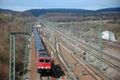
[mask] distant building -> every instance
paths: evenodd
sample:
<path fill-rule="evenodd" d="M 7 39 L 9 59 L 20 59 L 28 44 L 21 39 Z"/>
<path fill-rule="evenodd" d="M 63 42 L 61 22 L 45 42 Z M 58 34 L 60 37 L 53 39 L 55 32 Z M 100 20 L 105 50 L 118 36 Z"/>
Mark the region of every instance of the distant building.
<path fill-rule="evenodd" d="M 115 34 L 113 32 L 109 31 L 104 31 L 100 34 L 102 34 L 102 39 L 103 39 L 111 41 L 117 41 L 115 37 Z"/>
<path fill-rule="evenodd" d="M 39 28 L 41 28 L 41 25 L 39 24 L 36 26 Z"/>

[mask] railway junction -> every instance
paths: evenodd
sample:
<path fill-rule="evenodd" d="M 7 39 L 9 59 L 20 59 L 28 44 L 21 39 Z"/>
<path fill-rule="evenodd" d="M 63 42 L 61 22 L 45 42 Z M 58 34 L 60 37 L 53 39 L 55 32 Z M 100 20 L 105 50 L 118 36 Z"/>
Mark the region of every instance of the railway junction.
<path fill-rule="evenodd" d="M 29 70 L 26 72 L 24 72 L 23 76 L 23 80 L 119 80 L 120 78 L 120 59 L 117 57 L 110 54 L 109 55 L 108 49 L 109 51 L 112 47 L 113 50 L 114 46 L 118 48 L 116 49 L 119 49 L 119 45 L 116 46 L 116 45 L 109 44 L 107 48 L 108 50 L 103 50 L 102 47 L 97 46 L 91 44 L 95 44 L 91 41 L 91 43 L 87 42 L 82 39 L 80 40 L 74 36 L 67 33 L 67 31 L 59 29 L 60 28 L 52 28 L 46 24 L 44 23 L 40 22 L 45 25 L 44 26 L 44 28 L 41 24 L 41 27 L 37 27 L 37 24 L 35 24 L 34 28 L 37 29 L 40 39 L 41 38 L 45 48 L 46 49 L 49 56 L 53 60 L 54 64 L 52 65 L 51 70 L 49 73 L 42 74 L 37 72 L 38 65 L 37 67 L 36 50 L 36 44 L 34 31 L 31 32 L 31 34 L 23 33 L 11 33 L 11 46 L 10 59 L 11 59 L 10 63 L 9 80 L 16 80 L 15 77 L 16 75 L 14 71 L 15 71 L 15 48 L 14 50 L 15 44 L 15 38 L 16 34 L 21 34 L 27 36 L 26 39 L 26 44 L 27 44 L 26 48 L 28 48 L 26 51 L 26 57 L 24 65 L 24 70 Z M 119 50 L 115 50 L 117 51 L 112 51 L 116 54 L 120 53 L 119 52 Z M 99 44 L 102 45 L 102 43 Z M 28 46 L 29 44 L 29 48 Z"/>

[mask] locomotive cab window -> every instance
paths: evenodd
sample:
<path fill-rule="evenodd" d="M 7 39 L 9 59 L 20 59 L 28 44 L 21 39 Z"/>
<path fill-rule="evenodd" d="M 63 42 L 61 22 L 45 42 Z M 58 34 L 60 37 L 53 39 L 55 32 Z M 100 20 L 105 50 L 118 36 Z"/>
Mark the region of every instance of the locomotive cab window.
<path fill-rule="evenodd" d="M 51 61 L 49 60 L 45 60 L 46 63 L 49 63 Z"/>
<path fill-rule="evenodd" d="M 40 57 L 48 57 L 47 53 L 41 53 L 37 55 Z"/>
<path fill-rule="evenodd" d="M 44 60 L 39 60 L 40 62 L 44 62 Z"/>

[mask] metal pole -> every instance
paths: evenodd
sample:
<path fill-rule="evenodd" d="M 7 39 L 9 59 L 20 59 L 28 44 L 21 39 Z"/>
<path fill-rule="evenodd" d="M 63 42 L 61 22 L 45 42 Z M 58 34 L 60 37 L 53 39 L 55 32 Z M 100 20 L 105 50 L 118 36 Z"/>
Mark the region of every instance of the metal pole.
<path fill-rule="evenodd" d="M 15 65 L 15 60 L 16 48 L 16 43 L 15 39 L 16 39 L 15 35 L 13 35 L 13 73 L 14 77 L 13 75 L 13 80 L 15 80 L 15 73 L 16 75 L 15 70 L 16 66 Z"/>
<path fill-rule="evenodd" d="M 109 29 L 109 43 L 112 39 L 111 38 L 111 31 L 112 33 L 110 26 Z"/>
<path fill-rule="evenodd" d="M 57 53 L 57 47 L 56 44 L 57 46 L 56 42 L 57 44 L 56 35 L 56 30 L 54 33 L 55 45 L 55 53 Z"/>
<path fill-rule="evenodd" d="M 21 34 L 28 35 L 28 33 L 22 32 L 11 32 L 10 35 L 10 57 L 9 61 L 10 59 L 9 64 L 9 80 L 15 80 L 16 76 L 15 73 L 16 75 L 15 67 L 16 69 L 15 61 L 16 63 L 16 58 L 15 60 L 16 56 L 16 34 Z M 26 44 L 26 46 L 27 46 L 27 45 Z M 27 55 L 27 57 L 28 57 L 28 56 Z"/>
<path fill-rule="evenodd" d="M 28 35 L 26 35 L 25 39 L 26 37 L 25 42 L 25 47 L 24 58 L 24 62 L 23 75 L 23 80 L 24 80 L 25 76 L 24 75 L 27 69 L 28 57 L 28 53 L 29 55 L 28 50 Z"/>
<path fill-rule="evenodd" d="M 12 44 L 11 46 L 12 42 L 12 37 L 10 33 L 10 53 L 9 57 L 10 55 L 9 62 L 9 80 L 11 80 L 11 56 L 12 54 L 11 52 L 12 48 L 11 50 Z"/>
<path fill-rule="evenodd" d="M 16 46 L 15 42 L 16 44 L 15 40 L 16 36 L 15 38 L 15 34 L 10 34 L 10 58 L 9 71 L 9 80 L 15 80 L 15 73 L 16 75 L 15 70 L 15 57 L 16 50 Z"/>
<path fill-rule="evenodd" d="M 102 38 L 102 30 L 103 24 L 102 26 L 103 22 L 102 17 L 100 22 L 102 23 L 100 23 L 99 34 L 99 41 L 100 39 L 99 44 L 100 51 L 99 60 L 99 68 L 98 66 L 99 70 L 102 70 L 102 56 L 103 52 L 102 49 L 103 51 Z"/>

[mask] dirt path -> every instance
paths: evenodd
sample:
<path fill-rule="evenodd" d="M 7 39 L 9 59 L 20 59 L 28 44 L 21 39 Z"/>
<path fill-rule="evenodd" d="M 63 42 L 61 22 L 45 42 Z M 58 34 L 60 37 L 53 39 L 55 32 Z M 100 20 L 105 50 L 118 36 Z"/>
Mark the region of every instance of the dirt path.
<path fill-rule="evenodd" d="M 31 58 L 30 63 L 31 61 L 30 65 L 31 63 L 30 71 L 30 75 L 31 79 L 29 80 L 40 80 L 39 77 L 40 79 L 39 75 L 36 70 L 37 70 L 36 64 L 35 51 L 35 45 L 34 38 L 32 38 L 31 51 Z"/>

